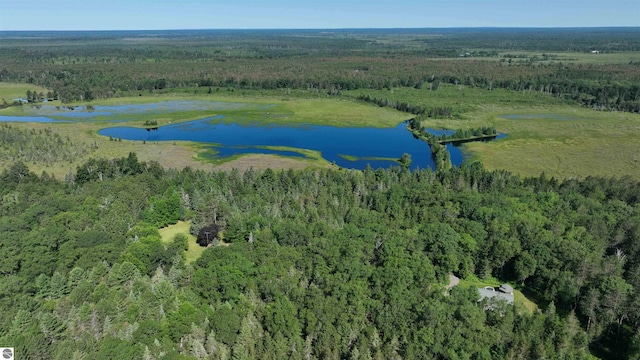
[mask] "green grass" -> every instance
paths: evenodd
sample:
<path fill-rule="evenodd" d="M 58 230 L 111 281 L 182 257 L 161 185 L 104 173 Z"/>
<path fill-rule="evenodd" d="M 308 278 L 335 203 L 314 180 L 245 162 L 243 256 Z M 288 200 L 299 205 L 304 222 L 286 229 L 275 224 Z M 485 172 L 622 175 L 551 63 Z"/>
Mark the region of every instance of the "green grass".
<path fill-rule="evenodd" d="M 98 135 L 98 131 L 112 121 L 119 121 L 118 126 L 134 126 L 143 127 L 146 120 L 157 120 L 159 126 L 217 115 L 224 115 L 228 121 L 241 123 L 256 122 L 271 124 L 305 123 L 340 126 L 381 127 L 391 127 L 408 118 L 407 114 L 397 111 L 359 103 L 349 99 L 293 97 L 289 100 L 279 99 L 273 91 L 271 96 L 261 93 L 245 97 L 232 94 L 226 94 L 215 97 L 208 95 L 196 96 L 185 94 L 176 94 L 136 97 L 119 98 L 90 102 L 92 106 L 109 105 L 130 105 L 150 103 L 168 100 L 222 101 L 228 103 L 242 103 L 247 105 L 241 109 L 223 109 L 217 112 L 202 110 L 191 111 L 185 110 L 156 114 L 152 112 L 132 115 L 128 114 L 101 117 L 94 121 L 75 120 L 71 123 L 45 124 L 41 123 L 13 123 L 12 126 L 28 129 L 33 128 L 39 129 L 48 128 L 64 137 L 68 136 L 76 141 L 96 145 L 97 149 L 72 163 L 57 163 L 47 166 L 40 164 L 27 164 L 33 172 L 39 173 L 46 171 L 60 179 L 91 157 L 115 158 L 125 156 L 130 152 L 136 152 L 141 161 L 157 161 L 166 168 L 181 168 L 188 166 L 195 169 L 212 170 L 227 170 L 235 167 L 242 170 L 250 168 L 261 169 L 266 166 L 278 169 L 283 168 L 324 168 L 332 166 L 316 152 L 304 149 L 272 148 L 300 152 L 306 155 L 306 159 L 296 159 L 273 155 L 245 155 L 223 160 L 212 158 L 209 144 L 199 144 L 188 142 L 157 142 L 113 141 Z M 33 115 L 37 110 L 27 106 L 0 109 L 0 115 L 13 116 L 24 116 Z M 5 94 L 10 88 L 21 93 L 26 89 L 23 85 L 4 84 Z M 0 169 L 11 164 L 0 164 Z M 53 106 L 59 105 L 56 101 Z M 58 117 L 62 118 L 63 112 Z"/>
<path fill-rule="evenodd" d="M 625 64 L 632 62 L 637 62 L 640 57 L 640 52 L 636 51 L 623 51 L 608 53 L 593 54 L 590 52 L 558 51 L 539 51 L 507 50 L 498 52 L 496 56 L 482 57 L 474 57 L 456 58 L 457 61 L 507 61 L 511 60 L 512 64 L 532 63 L 537 65 L 540 64 L 559 64 L 557 63 L 570 64 L 616 65 Z M 491 52 L 491 49 L 469 49 L 475 51 L 483 50 Z M 439 60 L 451 60 L 451 58 L 443 58 Z"/>
<path fill-rule="evenodd" d="M 164 243 L 168 243 L 172 241 L 176 234 L 183 234 L 187 236 L 188 242 L 188 249 L 185 254 L 186 262 L 191 263 L 198 259 L 206 249 L 196 243 L 196 237 L 190 234 L 190 228 L 191 224 L 190 221 L 180 221 L 173 225 L 168 226 L 158 230 L 161 236 Z"/>
<path fill-rule="evenodd" d="M 483 288 L 486 286 L 498 287 L 504 283 L 494 278 L 480 279 L 475 276 L 471 275 L 465 279 L 460 279 L 458 286 L 465 288 L 475 287 L 476 288 Z M 527 298 L 523 295 L 521 286 L 512 284 L 514 291 L 514 302 L 517 307 L 520 303 L 530 314 L 538 310 L 538 306 L 532 301 Z"/>
<path fill-rule="evenodd" d="M 506 169 L 525 176 L 538 176 L 541 172 L 560 178 L 582 178 L 590 176 L 618 177 L 628 175 L 640 180 L 640 136 L 640 115 L 620 112 L 599 112 L 583 108 L 563 106 L 540 107 L 532 109 L 521 109 L 496 106 L 492 109 L 488 107 L 471 118 L 470 123 L 486 122 L 496 127 L 499 132 L 508 134 L 506 138 L 487 143 L 476 142 L 465 144 L 465 148 L 475 159 L 480 160 L 488 169 Z M 498 116 L 506 114 L 527 114 L 558 114 L 575 117 L 575 120 L 558 120 L 541 117 L 532 119 L 504 119 Z"/>
<path fill-rule="evenodd" d="M 358 157 L 350 155 L 339 154 L 337 155 L 349 161 L 367 160 L 376 161 L 376 160 L 385 161 L 394 161 L 398 162 L 399 158 L 379 157 Z"/>
<path fill-rule="evenodd" d="M 567 105 L 567 102 L 537 91 L 528 91 L 520 92 L 501 89 L 495 89 L 491 90 L 466 86 L 457 86 L 449 84 L 440 84 L 438 90 L 431 91 L 426 85 L 422 89 L 406 88 L 394 88 L 390 90 L 382 90 L 362 89 L 344 92 L 349 96 L 356 97 L 360 95 L 369 95 L 374 98 L 381 99 L 387 99 L 397 102 L 404 102 L 414 105 L 418 105 L 427 108 L 441 108 L 448 107 L 452 109 L 453 119 L 443 119 L 448 122 L 455 120 L 466 120 L 473 116 L 475 112 L 480 111 L 488 104 L 515 107 L 522 107 L 560 105 Z"/>
<path fill-rule="evenodd" d="M 453 119 L 427 119 L 422 121 L 423 126 L 435 129 L 466 129 L 493 125 L 499 133 L 506 134 L 506 138 L 491 142 L 471 142 L 463 145 L 463 150 L 472 160 L 481 161 L 488 169 L 505 169 L 524 176 L 538 176 L 542 173 L 559 178 L 584 178 L 588 176 L 620 177 L 627 175 L 640 180 L 640 130 L 640 115 L 621 112 L 602 112 L 570 104 L 546 94 L 497 90 L 489 91 L 484 89 L 466 88 L 462 89 L 446 85 L 436 91 L 409 89 L 380 90 L 372 91 L 360 90 L 349 93 L 354 95 L 370 93 L 374 97 L 406 101 L 412 104 L 428 106 L 450 106 L 458 117 Z M 530 119 L 504 119 L 499 116 L 509 114 L 539 114 L 544 115 L 557 114 L 575 119 L 569 120 L 558 120 L 542 117 Z"/>
<path fill-rule="evenodd" d="M 198 153 L 198 159 L 205 163 L 213 164 L 218 169 L 225 169 L 231 164 L 241 170 L 245 170 L 249 168 L 258 169 L 265 169 L 269 167 L 273 169 L 294 168 L 326 168 L 331 166 L 330 162 L 323 158 L 320 151 L 282 146 L 257 146 L 255 147 L 277 151 L 287 151 L 299 153 L 305 156 L 304 158 L 277 154 L 242 154 L 221 158 L 217 158 L 218 151 L 209 144 L 198 144 L 204 150 Z"/>
<path fill-rule="evenodd" d="M 127 126 L 144 126 L 144 121 L 157 121 L 159 126 L 220 115 L 224 116 L 226 121 L 237 123 L 286 124 L 309 124 L 345 127 L 392 127 L 409 118 L 410 115 L 394 110 L 364 104 L 348 98 L 329 97 L 317 98 L 293 97 L 285 100 L 274 91 L 271 96 L 264 92 L 250 96 L 222 94 L 200 95 L 175 94 L 114 98 L 86 103 L 78 103 L 73 105 L 113 106 L 126 105 L 147 104 L 162 101 L 178 100 L 189 101 L 189 100 L 241 104 L 245 106 L 235 109 L 225 108 L 206 110 L 185 110 L 167 111 L 160 114 L 154 111 L 132 114 L 125 113 L 94 117 L 91 122 L 105 122 L 118 121 Z M 0 111 L 0 115 L 13 116 L 27 116 L 35 112 L 29 106 L 13 107 Z M 53 112 L 47 116 L 58 119 L 65 119 L 65 111 Z M 69 120 L 82 122 L 74 117 Z"/>
<path fill-rule="evenodd" d="M 351 161 L 358 161 L 359 159 L 359 158 L 355 156 L 342 154 L 338 154 L 338 155 L 346 160 Z"/>
<path fill-rule="evenodd" d="M 423 125 L 430 128 L 466 129 L 493 125 L 499 133 L 507 134 L 506 138 L 491 142 L 472 142 L 464 145 L 463 150 L 471 159 L 480 161 L 489 169 L 505 169 L 524 176 L 539 176 L 542 172 L 561 179 L 594 176 L 630 176 L 640 180 L 640 115 L 620 112 L 600 112 L 581 107 L 535 91 L 516 92 L 497 89 L 492 91 L 442 84 L 439 90 L 404 88 L 388 90 L 361 90 L 344 92 L 348 95 L 342 98 L 314 98 L 308 93 L 300 91 L 288 93 L 281 91 L 247 91 L 245 96 L 230 92 L 199 95 L 174 93 L 163 95 L 117 98 L 93 102 L 93 106 L 149 103 L 166 100 L 202 100 L 249 104 L 241 109 L 223 109 L 219 111 L 178 111 L 159 114 L 142 114 L 119 124 L 125 126 L 142 126 L 145 120 L 156 120 L 161 125 L 221 114 L 231 122 L 302 123 L 342 126 L 360 126 L 387 127 L 394 126 L 412 115 L 359 102 L 349 97 L 364 94 L 427 107 L 452 107 L 455 119 L 425 119 Z M 278 169 L 287 168 L 332 167 L 317 153 L 306 153 L 307 159 L 269 155 L 245 155 L 221 160 L 215 158 L 205 145 L 186 142 L 158 142 L 112 141 L 97 134 L 98 130 L 106 126 L 104 122 L 77 121 L 69 124 L 53 124 L 15 123 L 11 126 L 27 128 L 50 128 L 64 137 L 68 136 L 79 143 L 96 144 L 98 149 L 72 163 L 59 163 L 48 166 L 40 164 L 28 164 L 33 171 L 39 174 L 44 170 L 60 178 L 91 157 L 115 158 L 125 156 L 130 152 L 136 152 L 141 161 L 155 160 L 168 169 L 189 166 L 195 169 L 211 170 L 215 169 L 226 170 L 236 167 L 240 169 L 273 167 Z M 499 116 L 507 114 L 562 114 L 575 120 L 556 120 L 542 117 L 530 119 L 504 119 Z M 30 106 L 0 109 L 0 115 L 29 115 Z M 0 92 L 24 92 L 28 85 L 2 84 Z M 119 115 L 109 120 L 125 120 L 128 115 Z M 273 148 L 301 152 L 305 149 Z M 346 159 L 356 159 L 345 153 Z"/>
<path fill-rule="evenodd" d="M 326 125 L 341 127 L 392 127 L 409 118 L 407 114 L 397 111 L 388 109 L 384 109 L 359 103 L 352 100 L 320 100 L 307 99 L 303 100 L 294 100 L 281 103 L 282 108 L 293 112 L 291 117 L 283 119 L 285 123 L 290 121 L 302 123 Z"/>
<path fill-rule="evenodd" d="M 26 98 L 27 91 L 42 93 L 46 96 L 47 92 L 50 91 L 45 88 L 38 86 L 29 84 L 0 82 L 0 103 L 4 98 L 8 103 L 12 103 L 13 99 L 18 98 Z"/>
<path fill-rule="evenodd" d="M 305 156 L 305 159 L 311 161 L 312 159 L 314 163 L 320 167 L 323 167 L 330 163 L 323 158 L 321 152 L 317 150 L 303 149 L 293 147 L 281 146 L 258 146 L 258 148 L 262 148 L 277 151 L 287 151 L 296 152 L 301 154 Z"/>
<path fill-rule="evenodd" d="M 589 52 L 560 52 L 528 51 L 507 51 L 499 53 L 499 58 L 503 58 L 507 54 L 512 55 L 525 56 L 525 58 L 513 58 L 512 62 L 525 61 L 534 57 L 538 60 L 543 59 L 543 54 L 547 55 L 549 60 L 539 62 L 543 63 L 555 62 L 570 63 L 599 64 L 627 64 L 630 62 L 636 62 L 640 57 L 640 52 L 634 51 L 629 51 L 609 53 L 605 53 L 593 54 Z"/>
<path fill-rule="evenodd" d="M 213 164 L 204 163 L 197 160 L 197 155 L 202 149 L 196 144 L 189 142 L 149 142 L 145 143 L 134 141 L 111 141 L 106 137 L 100 136 L 96 133 L 102 126 L 95 123 L 52 124 L 38 123 L 11 123 L 11 127 L 26 129 L 49 129 L 53 132 L 57 133 L 63 138 L 69 137 L 76 143 L 95 145 L 96 149 L 91 151 L 84 156 L 71 163 L 65 162 L 54 163 L 50 166 L 40 163 L 27 163 L 26 165 L 38 175 L 44 171 L 60 179 L 70 172 L 75 172 L 77 166 L 92 158 L 119 158 L 125 156 L 130 152 L 136 152 L 140 161 L 158 161 L 164 168 L 176 168 L 181 169 L 188 166 L 194 169 L 211 170 L 215 168 Z M 10 163 L 0 163 L 0 168 L 6 168 Z"/>

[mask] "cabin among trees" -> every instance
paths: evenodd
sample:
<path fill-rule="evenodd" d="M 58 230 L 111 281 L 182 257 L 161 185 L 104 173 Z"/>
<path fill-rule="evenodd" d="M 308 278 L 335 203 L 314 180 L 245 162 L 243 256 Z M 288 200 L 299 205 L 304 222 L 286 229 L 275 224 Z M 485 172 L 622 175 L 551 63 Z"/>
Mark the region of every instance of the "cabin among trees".
<path fill-rule="evenodd" d="M 492 303 L 498 300 L 505 300 L 509 304 L 514 304 L 514 293 L 513 289 L 510 285 L 506 284 L 503 284 L 496 288 L 488 286 L 478 289 L 481 297 L 480 301 L 488 299 L 489 304 L 488 308 L 490 309 Z"/>

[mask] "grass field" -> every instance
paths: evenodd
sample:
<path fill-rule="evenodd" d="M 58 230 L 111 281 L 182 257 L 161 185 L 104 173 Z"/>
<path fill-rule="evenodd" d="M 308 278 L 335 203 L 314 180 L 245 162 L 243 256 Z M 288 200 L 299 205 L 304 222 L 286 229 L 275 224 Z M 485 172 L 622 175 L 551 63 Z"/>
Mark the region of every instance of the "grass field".
<path fill-rule="evenodd" d="M 269 168 L 276 170 L 287 169 L 326 168 L 334 167 L 327 160 L 321 160 L 321 162 L 316 162 L 313 160 L 307 160 L 291 157 L 287 157 L 275 155 L 261 154 L 250 154 L 246 155 L 240 156 L 230 161 L 226 161 L 214 166 L 213 169 L 217 171 L 229 171 L 235 168 L 241 171 L 244 171 L 249 169 L 260 170 L 265 170 Z"/>
<path fill-rule="evenodd" d="M 457 61 L 510 61 L 515 64 L 520 63 L 531 63 L 540 65 L 557 64 L 561 63 L 566 64 L 586 64 L 605 65 L 628 64 L 631 62 L 637 62 L 640 57 L 640 52 L 634 51 L 613 52 L 609 53 L 603 52 L 596 54 L 588 52 L 554 51 L 525 51 L 519 50 L 517 51 L 501 51 L 494 56 L 480 57 L 469 56 L 471 57 L 456 58 Z M 489 49 L 469 49 L 472 51 L 486 51 Z M 437 60 L 447 61 L 451 58 L 442 58 Z"/>
<path fill-rule="evenodd" d="M 255 170 L 263 170 L 270 168 L 275 170 L 286 169 L 325 168 L 329 168 L 335 166 L 323 158 L 320 151 L 294 148 L 282 146 L 260 146 L 262 148 L 279 151 L 289 151 L 303 154 L 306 158 L 293 157 L 271 154 L 251 154 L 234 156 L 229 159 L 219 160 L 212 160 L 216 170 L 226 171 L 235 168 L 242 171 L 251 168 Z M 208 157 L 207 153 L 202 153 L 197 154 L 201 157 Z"/>
<path fill-rule="evenodd" d="M 119 112 L 93 117 L 90 122 L 111 122 L 116 121 L 128 126 L 143 126 L 145 121 L 156 120 L 159 126 L 221 115 L 229 122 L 243 123 L 258 122 L 265 124 L 294 124 L 298 123 L 344 127 L 392 127 L 412 116 L 392 109 L 382 108 L 361 103 L 349 98 L 318 98 L 292 97 L 288 99 L 273 95 L 269 96 L 263 93 L 246 96 L 230 95 L 225 93 L 208 95 L 171 94 L 165 95 L 113 98 L 105 100 L 96 100 L 89 103 L 77 103 L 76 106 L 91 105 L 95 107 L 102 106 L 138 105 L 170 101 L 192 101 L 207 102 L 221 106 L 212 105 L 210 109 L 191 110 L 182 108 L 172 109 L 160 112 L 151 110 L 140 113 Z M 10 107 L 0 111 L 0 115 L 11 116 L 32 116 L 42 112 L 28 106 Z M 64 117 L 70 112 L 60 111 L 52 111 L 46 116 L 61 120 L 83 121 L 75 117 Z M 51 105 L 62 105 L 57 102 L 52 102 Z M 224 104 L 235 104 L 238 106 L 225 106 Z"/>
<path fill-rule="evenodd" d="M 506 169 L 525 176 L 538 176 L 541 172 L 560 178 L 583 178 L 589 176 L 618 177 L 628 175 L 640 180 L 640 136 L 640 115 L 620 112 L 599 112 L 581 108 L 561 106 L 526 109 L 499 107 L 487 108 L 484 113 L 479 113 L 477 118 L 470 120 L 471 123 L 488 122 L 497 128 L 499 132 L 506 133 L 507 137 L 494 142 L 484 143 L 478 142 L 465 144 L 466 151 L 470 152 L 473 158 L 481 161 L 488 169 Z M 506 114 L 532 114 L 531 118 L 507 119 L 499 117 Z"/>
<path fill-rule="evenodd" d="M 11 123 L 11 127 L 29 129 L 50 129 L 64 138 L 68 137 L 73 138 L 76 143 L 95 144 L 96 149 L 85 156 L 71 163 L 55 163 L 50 166 L 27 163 L 30 169 L 38 174 L 44 171 L 61 179 L 70 172 L 75 172 L 76 167 L 92 157 L 109 159 L 126 156 L 131 152 L 135 152 L 140 161 L 158 161 L 164 168 L 176 168 L 181 169 L 188 166 L 194 169 L 212 170 L 214 165 L 200 161 L 197 157 L 198 152 L 202 151 L 197 145 L 186 142 L 145 143 L 130 141 L 111 141 L 107 138 L 97 135 L 100 125 L 92 123 L 57 124 L 33 123 Z M 11 165 L 6 163 L 0 165 L 5 166 Z"/>
<path fill-rule="evenodd" d="M 27 84 L 20 84 L 12 83 L 0 82 L 0 102 L 4 99 L 9 103 L 13 103 L 13 99 L 20 98 L 26 98 L 27 91 L 42 93 L 46 95 L 49 90 L 35 85 Z"/>
<path fill-rule="evenodd" d="M 236 116 L 233 111 L 221 112 L 221 116 L 227 115 L 234 120 L 255 121 L 283 124 L 299 123 L 334 126 L 339 127 L 394 127 L 399 123 L 408 119 L 409 115 L 395 110 L 376 107 L 354 101 L 350 99 L 333 98 L 329 99 L 315 99 L 293 98 L 289 100 L 281 100 L 267 97 L 259 100 L 274 105 L 265 116 L 264 111 Z"/>
<path fill-rule="evenodd" d="M 460 279 L 458 286 L 465 288 L 475 287 L 476 288 L 482 288 L 488 286 L 499 287 L 502 283 L 494 278 L 487 279 L 481 280 L 473 276 L 466 279 Z M 521 290 L 520 286 L 511 284 L 514 288 L 514 302 L 517 306 L 522 305 L 530 314 L 538 310 L 538 306 L 533 302 L 524 296 Z"/>
<path fill-rule="evenodd" d="M 507 51 L 499 53 L 498 58 L 507 58 L 511 55 L 522 56 L 524 57 L 513 58 L 513 61 L 527 60 L 532 59 L 542 63 L 556 62 L 569 63 L 600 64 L 626 64 L 640 60 L 640 52 L 628 51 L 623 52 L 603 53 L 593 54 L 589 52 L 569 52 L 515 51 Z M 541 60 L 546 57 L 550 60 L 545 61 Z"/>
<path fill-rule="evenodd" d="M 621 177 L 627 175 L 640 180 L 640 115 L 630 113 L 597 111 L 569 104 L 546 94 L 465 88 L 461 89 L 451 86 L 445 86 L 436 91 L 408 89 L 365 91 L 352 92 L 354 95 L 370 93 L 374 97 L 397 100 L 406 99 L 411 103 L 426 106 L 452 107 L 460 116 L 452 119 L 423 119 L 422 126 L 435 129 L 466 129 L 484 126 L 493 126 L 507 137 L 493 142 L 476 142 L 466 143 L 463 148 L 466 154 L 473 160 L 481 161 L 488 169 L 505 169 L 524 176 L 537 176 L 542 173 L 559 178 L 583 178 L 589 176 Z M 506 119 L 499 116 L 515 114 L 529 115 L 521 119 Z"/>
<path fill-rule="evenodd" d="M 187 236 L 188 242 L 188 249 L 185 254 L 187 263 L 193 262 L 199 258 L 206 249 L 207 248 L 202 247 L 196 243 L 196 237 L 190 234 L 190 229 L 191 223 L 186 221 L 180 221 L 173 225 L 168 226 L 158 230 L 161 236 L 164 243 L 168 243 L 172 241 L 176 234 L 183 234 Z"/>
<path fill-rule="evenodd" d="M 65 138 L 69 137 L 78 143 L 95 144 L 96 150 L 72 163 L 58 163 L 48 166 L 41 164 L 27 164 L 35 173 L 48 172 L 60 179 L 91 157 L 114 158 L 126 156 L 130 152 L 136 152 L 141 161 L 157 161 L 166 168 L 183 168 L 188 166 L 194 169 L 212 170 L 247 169 L 282 169 L 323 168 L 333 166 L 321 157 L 319 153 L 301 149 L 287 149 L 306 153 L 308 159 L 292 158 L 274 155 L 252 154 L 222 160 L 211 157 L 203 145 L 187 142 L 157 142 L 113 141 L 96 133 L 110 122 L 117 121 L 123 126 L 142 126 L 146 120 L 156 120 L 159 126 L 167 124 L 221 115 L 234 122 L 291 123 L 303 123 L 342 126 L 391 127 L 408 118 L 407 114 L 397 111 L 359 103 L 352 100 L 306 98 L 297 96 L 285 101 L 274 95 L 266 96 L 262 93 L 245 97 L 225 93 L 216 97 L 205 95 L 200 96 L 171 94 L 167 95 L 118 98 L 91 102 L 91 106 L 106 106 L 148 104 L 160 101 L 185 100 L 247 104 L 235 109 L 232 105 L 219 111 L 180 109 L 159 114 L 152 111 L 140 114 L 116 113 L 109 116 L 98 117 L 90 121 L 75 120 L 71 123 L 11 123 L 12 127 L 28 129 L 50 129 Z M 0 115 L 11 116 L 29 116 L 40 110 L 27 105 L 0 110 Z M 5 94 L 14 93 L 18 95 L 25 93 L 29 86 L 3 83 L 0 87 Z M 64 118 L 64 111 L 56 112 L 58 118 Z M 60 106 L 59 102 L 51 102 L 50 106 Z M 1 168 L 10 164 L 0 164 Z"/>
<path fill-rule="evenodd" d="M 559 178 L 583 178 L 589 176 L 630 176 L 640 180 L 640 114 L 596 111 L 573 105 L 548 95 L 533 91 L 518 92 L 461 87 L 442 84 L 439 90 L 404 88 L 388 90 L 359 90 L 345 93 L 353 97 L 363 94 L 430 107 L 451 107 L 454 114 L 453 119 L 425 119 L 423 125 L 430 128 L 466 129 L 492 125 L 507 137 L 493 142 L 476 142 L 464 144 L 464 151 L 471 159 L 480 161 L 489 169 L 505 169 L 524 176 L 537 176 L 541 173 Z M 120 114 L 97 121 L 78 121 L 66 124 L 12 123 L 15 127 L 40 129 L 49 128 L 63 137 L 69 137 L 80 143 L 95 144 L 96 150 L 72 163 L 58 163 L 47 167 L 40 164 L 28 164 L 35 173 L 46 171 L 60 179 L 90 157 L 114 158 L 126 156 L 130 152 L 136 152 L 141 161 L 157 161 L 166 168 L 183 168 L 187 166 L 195 169 L 210 170 L 285 168 L 323 168 L 333 166 L 316 154 L 309 154 L 307 159 L 268 155 L 245 155 L 223 160 L 217 159 L 201 144 L 186 142 L 157 142 L 112 141 L 97 134 L 98 130 L 106 126 L 104 121 L 123 120 L 119 125 L 142 126 L 145 120 L 157 120 L 160 125 L 221 114 L 233 122 L 302 123 L 349 126 L 391 127 L 413 115 L 360 102 L 349 97 L 337 98 L 309 98 L 309 94 L 300 91 L 285 95 L 281 91 L 265 92 L 252 91 L 242 96 L 235 93 L 222 92 L 209 95 L 175 94 L 119 98 L 92 102 L 93 106 L 146 104 L 166 100 L 200 100 L 247 104 L 237 108 L 229 106 L 219 111 L 183 109 L 160 114 L 152 113 L 133 117 Z M 21 95 L 30 86 L 1 83 L 0 93 Z M 0 115 L 29 115 L 29 106 L 0 109 Z M 520 119 L 505 119 L 500 116 L 512 114 L 530 115 Z"/>

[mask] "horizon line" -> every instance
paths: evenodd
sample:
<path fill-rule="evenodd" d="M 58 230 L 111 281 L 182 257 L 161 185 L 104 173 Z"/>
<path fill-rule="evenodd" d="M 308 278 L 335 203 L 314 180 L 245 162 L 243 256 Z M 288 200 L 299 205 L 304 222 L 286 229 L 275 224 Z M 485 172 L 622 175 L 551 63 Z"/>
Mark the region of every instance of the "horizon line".
<path fill-rule="evenodd" d="M 356 27 L 300 28 L 239 28 L 174 28 L 152 29 L 56 29 L 34 29 L 28 30 L 4 29 L 0 29 L 0 32 L 99 32 L 122 31 L 253 31 L 276 30 L 418 30 L 441 29 L 609 29 L 614 28 L 618 29 L 631 28 L 635 28 L 640 29 L 640 25 L 603 25 L 601 26 L 457 26 L 425 27 Z"/>

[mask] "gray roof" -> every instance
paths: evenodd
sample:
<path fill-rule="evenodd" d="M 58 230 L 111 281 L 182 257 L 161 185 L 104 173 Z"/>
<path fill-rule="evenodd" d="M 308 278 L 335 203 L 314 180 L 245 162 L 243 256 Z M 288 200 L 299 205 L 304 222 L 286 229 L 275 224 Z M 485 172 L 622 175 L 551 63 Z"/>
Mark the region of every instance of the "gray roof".
<path fill-rule="evenodd" d="M 496 289 L 490 288 L 478 288 L 478 290 L 481 296 L 481 300 L 487 298 L 490 300 L 488 301 L 503 299 L 507 301 L 507 303 L 512 304 L 514 301 L 514 295 L 494 290 Z"/>
<path fill-rule="evenodd" d="M 499 292 L 500 291 L 504 293 L 513 293 L 513 289 L 510 285 L 506 284 L 502 284 L 499 288 Z"/>

